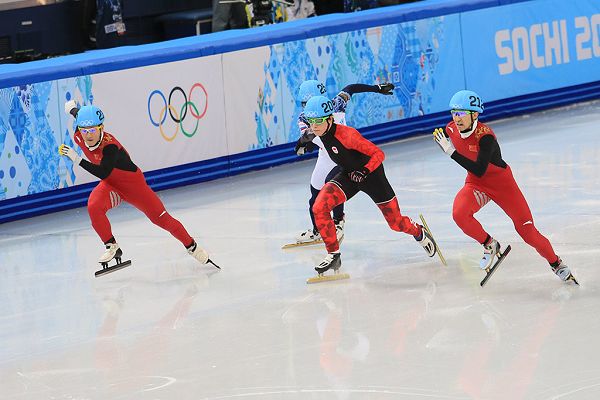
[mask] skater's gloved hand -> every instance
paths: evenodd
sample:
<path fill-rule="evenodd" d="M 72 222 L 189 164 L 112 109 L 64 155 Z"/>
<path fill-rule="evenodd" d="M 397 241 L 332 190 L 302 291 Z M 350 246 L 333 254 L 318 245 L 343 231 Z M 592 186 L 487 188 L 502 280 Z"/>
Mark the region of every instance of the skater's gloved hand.
<path fill-rule="evenodd" d="M 456 151 L 453 145 L 448 136 L 443 128 L 436 128 L 433 133 L 434 139 L 436 143 L 437 143 L 444 152 L 450 156 Z"/>
<path fill-rule="evenodd" d="M 385 83 L 376 85 L 378 89 L 378 93 L 386 95 L 392 95 L 394 94 L 393 91 L 395 87 L 394 84 L 387 82 L 389 83 Z"/>
<path fill-rule="evenodd" d="M 78 110 L 78 109 L 77 105 L 75 101 L 76 100 L 70 100 L 66 102 L 64 106 L 65 113 L 68 114 L 73 115 L 75 118 Z"/>
<path fill-rule="evenodd" d="M 352 171 L 349 175 L 350 179 L 354 182 L 356 183 L 360 183 L 364 181 L 370 172 L 367 168 L 363 168 L 362 170 L 358 170 Z"/>
<path fill-rule="evenodd" d="M 300 156 L 304 154 L 305 154 L 306 150 L 305 143 L 302 143 L 300 138 L 297 142 L 294 150 L 297 155 Z"/>
<path fill-rule="evenodd" d="M 82 159 L 75 151 L 75 150 L 64 144 L 61 144 L 58 149 L 59 153 L 61 156 L 65 156 L 71 159 L 74 165 L 79 165 Z"/>
<path fill-rule="evenodd" d="M 304 142 L 304 140 L 302 136 L 297 142 L 296 146 L 295 147 L 295 151 L 298 156 L 300 156 L 308 152 L 310 152 L 314 151 L 317 147 L 314 143 L 310 142 Z"/>

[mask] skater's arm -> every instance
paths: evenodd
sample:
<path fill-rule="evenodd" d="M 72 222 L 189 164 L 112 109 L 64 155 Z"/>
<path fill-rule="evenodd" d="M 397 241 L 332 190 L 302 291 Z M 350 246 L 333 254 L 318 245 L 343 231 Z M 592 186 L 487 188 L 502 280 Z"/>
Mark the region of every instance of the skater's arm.
<path fill-rule="evenodd" d="M 343 88 L 341 92 L 331 100 L 334 102 L 334 112 L 345 112 L 348 103 L 352 95 L 359 93 L 378 93 L 386 95 L 392 95 L 393 93 L 394 85 L 390 83 L 386 83 L 374 85 L 369 85 L 357 83 L 355 84 L 351 84 Z"/>
<path fill-rule="evenodd" d="M 359 93 L 365 93 L 369 92 L 374 93 L 380 93 L 386 95 L 393 95 L 392 90 L 394 89 L 394 85 L 391 83 L 386 83 L 374 85 L 370 85 L 357 83 L 355 84 L 350 84 L 343 88 L 339 95 L 344 94 L 348 95 L 348 99 L 353 95 Z"/>
<path fill-rule="evenodd" d="M 381 165 L 385 157 L 383 151 L 374 144 L 365 138 L 357 131 L 353 129 L 349 129 L 344 131 L 341 135 L 336 135 L 342 144 L 349 149 L 355 150 L 369 156 L 370 159 L 364 167 L 371 173 Z"/>
<path fill-rule="evenodd" d="M 451 158 L 468 171 L 479 177 L 483 176 L 486 171 L 492 157 L 494 151 L 498 145 L 496 139 L 491 135 L 484 135 L 479 142 L 479 150 L 476 161 L 473 161 L 462 155 L 456 151 L 451 155 Z"/>
<path fill-rule="evenodd" d="M 100 179 L 104 179 L 108 177 L 117 164 L 117 160 L 119 155 L 119 149 L 115 144 L 110 144 L 105 147 L 102 152 L 103 156 L 101 161 L 99 165 L 90 162 L 84 159 L 81 159 L 80 166 L 92 174 Z"/>

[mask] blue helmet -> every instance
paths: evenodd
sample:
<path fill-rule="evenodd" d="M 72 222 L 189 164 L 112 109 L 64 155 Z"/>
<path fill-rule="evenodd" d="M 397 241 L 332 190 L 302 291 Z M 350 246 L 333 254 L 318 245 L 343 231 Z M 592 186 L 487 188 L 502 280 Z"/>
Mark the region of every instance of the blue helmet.
<path fill-rule="evenodd" d="M 474 112 L 482 113 L 484 109 L 483 102 L 477 93 L 469 90 L 461 90 L 454 94 L 451 99 L 449 105 L 450 109 L 476 111 Z"/>
<path fill-rule="evenodd" d="M 307 102 L 311 97 L 316 96 L 323 96 L 327 97 L 327 91 L 325 85 L 321 82 L 317 80 L 308 80 L 303 82 L 300 86 L 298 96 L 298 100 L 301 102 Z"/>
<path fill-rule="evenodd" d="M 316 118 L 329 116 L 333 114 L 333 102 L 325 96 L 315 96 L 310 98 L 307 102 L 305 107 L 304 112 L 305 117 L 310 118 Z"/>
<path fill-rule="evenodd" d="M 98 107 L 91 105 L 87 105 L 82 107 L 77 111 L 76 123 L 78 127 L 89 127 L 102 125 L 104 121 L 104 115 L 102 111 Z"/>

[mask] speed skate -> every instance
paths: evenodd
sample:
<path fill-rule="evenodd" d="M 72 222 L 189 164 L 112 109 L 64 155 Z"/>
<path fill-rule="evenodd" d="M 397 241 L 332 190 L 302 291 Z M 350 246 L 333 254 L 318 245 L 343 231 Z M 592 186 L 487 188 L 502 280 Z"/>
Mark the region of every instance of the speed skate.
<path fill-rule="evenodd" d="M 309 246 L 324 243 L 322 239 L 318 239 L 310 241 L 304 242 L 289 243 L 282 246 L 282 249 L 287 249 L 299 247 Z"/>
<path fill-rule="evenodd" d="M 127 267 L 131 265 L 131 260 L 121 261 L 121 260 L 120 256 L 119 258 L 115 258 L 116 264 L 112 266 L 108 266 L 108 262 L 106 263 L 101 263 L 103 268 L 95 272 L 95 276 L 97 277 L 111 273 Z"/>
<path fill-rule="evenodd" d="M 333 274 L 326 275 L 323 273 L 313 277 L 307 279 L 307 284 L 319 283 L 322 282 L 339 280 L 348 279 L 351 277 L 348 273 L 342 273 L 338 270 L 331 273 Z"/>
<path fill-rule="evenodd" d="M 341 267 L 341 256 L 339 252 L 335 253 L 328 253 L 324 260 L 318 265 L 315 269 L 318 274 L 316 277 L 309 278 L 307 281 L 308 284 L 329 281 L 345 279 L 349 279 L 350 278 L 349 274 L 345 273 L 340 273 L 339 271 Z M 334 274 L 326 275 L 325 276 L 325 272 L 329 271 L 332 270 Z"/>
<path fill-rule="evenodd" d="M 282 249 L 288 249 L 292 248 L 309 246 L 318 244 L 322 244 L 324 243 L 322 239 L 320 238 L 315 240 L 304 242 L 299 242 L 286 244 L 282 246 Z M 338 237 L 338 242 L 342 244 L 343 238 L 343 236 L 340 237 L 342 238 Z"/>
<path fill-rule="evenodd" d="M 97 277 L 111 273 L 127 267 L 131 264 L 131 260 L 121 261 L 122 254 L 123 254 L 121 249 L 117 247 L 113 257 L 107 261 L 100 261 L 102 269 L 95 272 L 95 277 Z M 116 264 L 109 267 L 109 261 L 115 260 Z M 109 248 L 113 246 L 107 244 L 107 251 L 109 251 Z"/>
<path fill-rule="evenodd" d="M 319 283 L 322 282 L 339 280 L 348 279 L 351 277 L 348 273 L 342 273 L 338 270 L 336 271 L 335 271 L 331 274 L 327 275 L 323 274 L 319 274 L 316 276 L 307 279 L 307 284 Z"/>
<path fill-rule="evenodd" d="M 504 259 L 509 253 L 511 251 L 511 247 L 509 244 L 505 249 L 504 251 L 499 253 L 500 254 L 495 262 L 493 263 L 491 267 L 490 267 L 485 270 L 486 274 L 486 275 L 482 281 L 480 282 L 480 286 L 483 287 L 492 275 L 500 265 Z"/>
<path fill-rule="evenodd" d="M 423 226 L 428 233 L 436 248 L 436 252 L 438 255 L 441 261 L 444 266 L 447 266 L 447 263 L 442 253 L 438 243 L 437 243 L 422 214 L 419 214 Z"/>

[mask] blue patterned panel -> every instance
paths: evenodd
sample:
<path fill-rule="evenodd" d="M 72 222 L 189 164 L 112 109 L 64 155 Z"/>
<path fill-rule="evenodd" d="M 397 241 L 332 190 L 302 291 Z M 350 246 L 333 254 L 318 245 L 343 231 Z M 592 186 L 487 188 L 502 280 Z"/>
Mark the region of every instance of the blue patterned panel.
<path fill-rule="evenodd" d="M 70 136 L 73 131 L 74 119 L 62 113 L 64 101 L 74 98 L 80 103 L 93 101 L 92 88 L 92 79 L 88 76 L 63 80 L 39 83 L 0 90 L 0 201 L 29 194 L 35 194 L 77 184 L 71 161 L 58 155 L 57 148 L 61 142 L 75 147 Z M 68 126 L 63 125 L 68 118 Z"/>
<path fill-rule="evenodd" d="M 454 66 L 450 59 L 440 57 L 441 52 L 450 49 L 454 51 L 456 44 L 446 44 L 445 35 L 454 36 L 458 26 L 458 18 L 451 19 L 440 17 L 330 35 L 271 46 L 271 56 L 265 67 L 265 79 L 260 93 L 256 121 L 257 143 L 251 148 L 261 148 L 273 145 L 291 142 L 297 139 L 299 132 L 296 121 L 302 108 L 295 98 L 299 85 L 306 79 L 315 79 L 325 82 L 329 97 L 334 96 L 348 84 L 357 83 L 374 84 L 382 82 L 392 82 L 396 87 L 393 97 L 370 93 L 354 95 L 348 106 L 346 119 L 348 124 L 358 128 L 421 115 L 437 111 L 446 100 L 447 92 L 442 100 L 436 94 L 440 89 L 439 85 L 440 61 L 444 61 L 446 69 L 460 71 L 461 65 Z M 284 120 L 287 133 L 281 133 L 282 125 Z M 443 81 L 445 89 L 453 82 Z M 448 24 L 450 33 L 446 32 Z"/>

